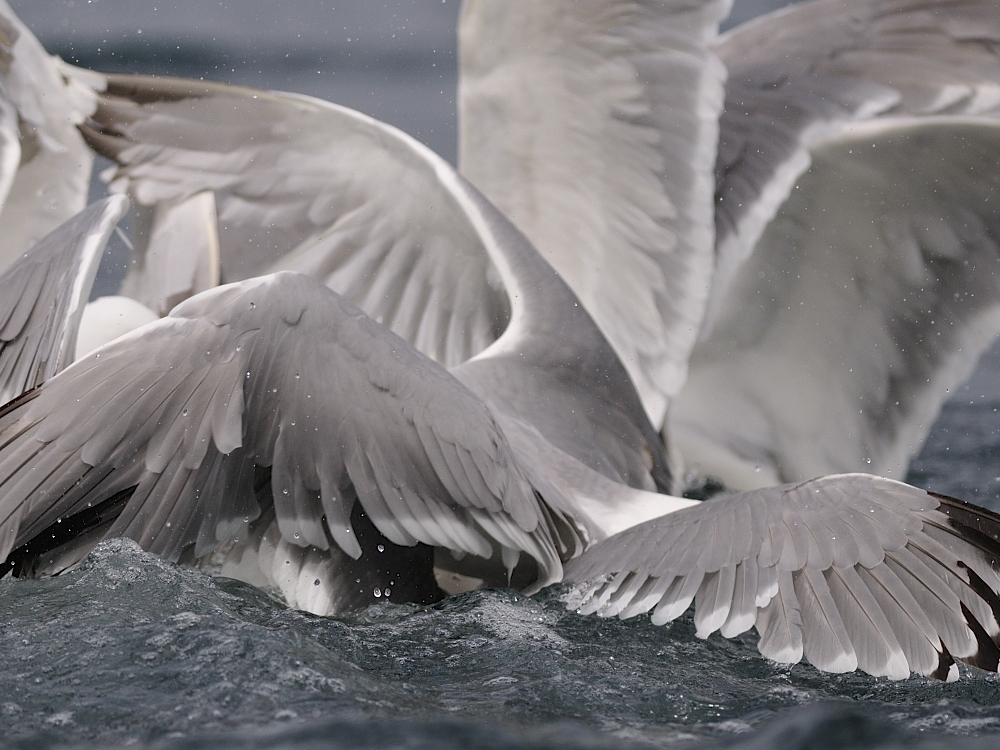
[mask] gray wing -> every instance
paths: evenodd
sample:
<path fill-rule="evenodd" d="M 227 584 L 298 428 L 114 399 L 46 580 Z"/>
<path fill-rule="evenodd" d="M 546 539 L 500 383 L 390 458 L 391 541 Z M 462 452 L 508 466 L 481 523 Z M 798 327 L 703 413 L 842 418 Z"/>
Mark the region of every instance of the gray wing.
<path fill-rule="evenodd" d="M 128 200 L 122 196 L 115 196 L 92 205 L 48 235 L 0 274 L 0 403 L 5 403 L 46 381 L 72 362 L 76 348 L 77 332 L 106 243 L 118 222 L 128 210 Z"/>
<path fill-rule="evenodd" d="M 818 0 L 785 8 L 739 27 L 720 38 L 713 48 L 729 70 L 716 167 L 716 213 L 718 270 L 713 285 L 707 323 L 710 327 L 741 265 L 753 251 L 760 236 L 810 164 L 812 144 L 833 135 L 849 123 L 880 116 L 982 114 L 994 112 L 1000 103 L 1000 59 L 995 48 L 1000 36 L 1000 13 L 994 0 L 859 0 L 847 9 L 841 0 Z"/>
<path fill-rule="evenodd" d="M 96 107 L 94 88 L 101 85 L 102 77 L 69 67 L 58 58 L 48 55 L 31 33 L 13 13 L 5 1 L 0 0 L 0 166 L 0 212 L 0 269 L 4 268 L 46 235 L 86 206 L 93 156 L 76 128 Z M 17 136 L 18 161 L 4 142 Z M 8 171 L 11 165 L 16 170 L 13 175 Z"/>
<path fill-rule="evenodd" d="M 283 273 L 213 289 L 182 303 L 167 317 L 112 342 L 4 409 L 0 426 L 0 557 L 19 570 L 55 572 L 74 561 L 102 536 L 125 536 L 171 560 L 204 558 L 222 546 L 248 540 L 255 523 L 272 511 L 281 537 L 292 545 L 324 551 L 338 548 L 354 559 L 362 554 L 352 523 L 355 501 L 388 542 L 405 547 L 421 543 L 476 555 L 491 555 L 493 544 L 526 552 L 538 562 L 539 586 L 558 579 L 562 570 L 539 502 L 513 460 L 507 442 L 488 409 L 449 374 L 334 293 L 301 274 Z"/>
<path fill-rule="evenodd" d="M 679 616 L 694 602 L 697 634 L 703 638 L 717 630 L 729 638 L 757 626 L 761 654 L 784 664 L 806 659 L 823 671 L 842 672 L 858 669 L 900 680 L 913 672 L 948 680 L 957 678 L 954 659 L 996 672 L 1000 655 L 998 613 L 1000 517 L 988 511 L 886 479 L 855 473 L 717 498 L 626 530 L 602 543 L 567 565 L 566 579 L 581 582 L 572 595 L 571 604 L 582 612 L 626 618 L 653 609 L 652 622 L 660 625 Z"/>
<path fill-rule="evenodd" d="M 460 26 L 459 169 L 517 225 L 569 283 L 627 367 L 653 424 L 660 429 L 668 402 L 683 384 L 688 357 L 701 321 L 714 266 L 711 168 L 714 164 L 725 71 L 708 47 L 729 4 L 721 0 L 696 4 L 664 0 L 614 1 L 473 0 L 464 4 Z"/>
<path fill-rule="evenodd" d="M 672 410 L 670 432 L 688 464 L 738 490 L 848 471 L 869 471 L 902 479 L 945 401 L 971 373 L 979 357 L 1000 333 L 1000 172 L 1000 124 L 967 117 L 884 118 L 856 126 L 813 146 L 811 169 L 799 177 L 796 189 L 767 229 L 724 300 L 711 335 L 697 346 L 691 360 L 691 376 Z"/>
<path fill-rule="evenodd" d="M 474 212 L 470 214 L 450 166 L 406 134 L 352 110 L 307 97 L 193 81 L 133 76 L 108 76 L 108 88 L 84 134 L 101 154 L 119 162 L 112 187 L 129 191 L 140 205 L 176 204 L 209 189 L 217 204 L 223 281 L 233 281 L 271 270 L 296 270 L 319 279 L 438 362 L 452 367 L 484 349 L 502 333 L 510 318 L 511 301 L 485 246 L 490 242 Z"/>

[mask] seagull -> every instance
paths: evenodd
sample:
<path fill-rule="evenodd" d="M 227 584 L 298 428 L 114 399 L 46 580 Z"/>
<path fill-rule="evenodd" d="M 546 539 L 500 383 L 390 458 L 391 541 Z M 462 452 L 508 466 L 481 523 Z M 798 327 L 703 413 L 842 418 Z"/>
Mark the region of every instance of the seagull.
<path fill-rule="evenodd" d="M 703 503 L 661 494 L 673 482 L 664 447 L 626 368 L 579 297 L 510 220 L 443 160 L 401 132 L 350 110 L 303 97 L 173 80 L 112 79 L 86 133 L 89 142 L 119 156 L 141 202 L 182 201 L 211 188 L 220 208 L 219 221 L 242 227 L 245 253 L 229 255 L 220 236 L 223 267 L 261 274 L 195 294 L 159 319 L 106 344 L 0 409 L 0 566 L 17 575 L 52 575 L 76 565 L 103 537 L 126 536 L 167 559 L 200 564 L 280 592 L 292 606 L 325 615 L 381 599 L 427 602 L 440 595 L 435 567 L 491 585 L 511 584 L 530 592 L 557 581 L 573 583 L 568 603 L 582 612 L 627 617 L 651 610 L 654 624 L 670 622 L 694 604 L 697 633 L 734 636 L 756 626 L 763 655 L 786 664 L 805 658 L 824 671 L 956 679 L 955 660 L 997 670 L 1000 519 L 989 511 L 876 476 L 843 474 L 739 493 Z M 196 155 L 215 184 L 189 191 L 184 147 L 142 138 L 187 127 L 199 109 L 224 119 L 220 127 L 198 131 L 210 147 Z M 263 245 L 304 235 L 279 271 Z M 236 219 L 255 214 L 255 205 L 268 204 L 272 236 Z M 274 137 L 246 145 L 235 123 Z M 322 148 L 342 149 L 330 167 Z"/>
<path fill-rule="evenodd" d="M 627 368 L 653 426 L 661 430 L 675 466 L 675 490 L 708 482 L 731 489 L 749 489 L 839 472 L 863 471 L 902 478 L 949 394 L 970 375 L 980 355 L 1000 334 L 996 200 L 1000 61 L 994 49 L 1000 26 L 996 0 L 852 0 L 848 15 L 841 0 L 803 2 L 718 35 L 729 2 L 680 3 L 664 0 L 550 2 L 466 0 L 460 17 L 459 170 L 516 224 L 569 284 Z M 352 215 L 335 210 L 352 199 L 329 189 L 348 170 L 361 170 L 348 138 L 322 104 L 305 97 L 172 79 L 111 75 L 82 131 L 90 145 L 117 164 L 111 186 L 154 208 L 211 191 L 219 208 L 222 278 L 231 281 L 286 268 L 314 275 L 447 367 L 458 362 L 432 338 L 407 338 L 409 319 L 376 282 L 352 288 L 354 270 L 338 266 L 337 251 L 351 231 Z M 416 241 L 400 226 L 397 243 Z"/>

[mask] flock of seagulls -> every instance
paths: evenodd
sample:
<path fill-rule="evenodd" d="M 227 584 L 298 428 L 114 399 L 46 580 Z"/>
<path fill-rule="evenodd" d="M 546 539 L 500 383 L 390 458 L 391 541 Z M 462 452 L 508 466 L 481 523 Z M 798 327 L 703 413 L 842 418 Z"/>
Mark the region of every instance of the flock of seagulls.
<path fill-rule="evenodd" d="M 0 0 L 0 401 L 0 575 L 51 576 L 76 566 L 101 539 L 125 535 L 155 554 L 251 582 L 310 612 L 327 615 L 380 600 L 424 602 L 483 585 L 535 590 L 560 581 L 572 583 L 566 602 L 582 613 L 672 621 L 693 605 L 698 636 L 735 636 L 756 626 L 761 654 L 784 664 L 806 659 L 821 670 L 956 679 L 956 660 L 995 671 L 1000 663 L 1000 516 L 872 473 L 901 477 L 945 399 L 1000 332 L 1000 8 L 994 0 L 814 0 L 718 35 L 728 2 L 466 0 L 461 17 L 460 143 L 458 171 L 406 134 L 357 112 L 309 97 L 187 80 L 92 73 L 51 58 Z M 86 304 L 102 248 L 132 204 L 136 255 L 118 296 Z M 84 208 L 94 152 L 111 159 L 112 197 Z M 678 496 L 690 484 L 723 486 L 731 492 L 703 502 Z"/>

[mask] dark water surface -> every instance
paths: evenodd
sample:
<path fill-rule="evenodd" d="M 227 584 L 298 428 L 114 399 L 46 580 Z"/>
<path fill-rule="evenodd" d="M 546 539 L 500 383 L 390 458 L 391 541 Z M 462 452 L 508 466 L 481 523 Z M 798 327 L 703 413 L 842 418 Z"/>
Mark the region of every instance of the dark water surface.
<path fill-rule="evenodd" d="M 510 591 L 475 592 L 428 607 L 381 604 L 345 618 L 319 618 L 288 610 L 250 587 L 165 563 L 120 540 L 99 548 L 80 570 L 46 581 L 0 581 L 0 745 L 4 748 L 424 748 L 613 748 L 659 746 L 762 748 L 1000 747 L 1000 685 L 995 675 L 963 668 L 960 682 L 948 685 L 917 678 L 894 683 L 860 674 L 827 676 L 806 665 L 778 667 L 759 657 L 754 633 L 729 642 L 717 635 L 699 641 L 689 615 L 667 628 L 652 627 L 647 616 L 624 622 L 581 617 L 566 611 L 552 589 L 530 599 Z M 361 13 L 338 46 L 318 48 L 312 38 L 285 51 L 260 45 L 249 50 L 221 40 L 210 50 L 204 38 L 172 45 L 166 38 L 108 37 L 101 41 L 72 35 L 76 2 L 52 2 L 72 23 L 56 19 L 45 42 L 69 59 L 104 69 L 192 75 L 317 94 L 360 109 L 406 129 L 453 161 L 455 153 L 454 85 L 457 66 L 452 38 L 400 15 L 376 37 L 365 31 Z M 949 402 L 909 476 L 913 483 L 1000 510 L 1000 354 L 990 352 L 972 383 Z M 392 41 L 396 28 L 424 35 L 420 43 Z M 381 40 L 378 54 L 351 45 L 358 37 Z M 44 22 L 34 0 L 14 4 Z M 453 25 L 454 0 L 437 22 Z"/>

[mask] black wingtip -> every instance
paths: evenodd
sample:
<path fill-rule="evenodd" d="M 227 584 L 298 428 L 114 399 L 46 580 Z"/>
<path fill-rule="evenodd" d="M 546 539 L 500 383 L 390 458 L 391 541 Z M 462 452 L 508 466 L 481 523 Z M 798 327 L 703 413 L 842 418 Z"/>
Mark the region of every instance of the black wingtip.
<path fill-rule="evenodd" d="M 945 645 L 940 642 L 938 665 L 935 670 L 929 673 L 928 677 L 944 682 L 948 681 L 951 671 L 954 667 L 955 661 Z"/>
<path fill-rule="evenodd" d="M 963 602 L 960 608 L 966 621 L 976 638 L 978 646 L 976 653 L 968 657 L 963 657 L 962 661 L 972 666 L 992 672 L 997 672 L 1000 665 L 1000 650 L 978 620 Z"/>
<path fill-rule="evenodd" d="M 933 492 L 927 493 L 939 501 L 939 509 L 948 517 L 951 524 L 956 530 L 970 530 L 983 537 L 983 542 L 990 540 L 988 546 L 993 553 L 1000 556 L 1000 514 L 977 505 L 945 495 Z"/>

